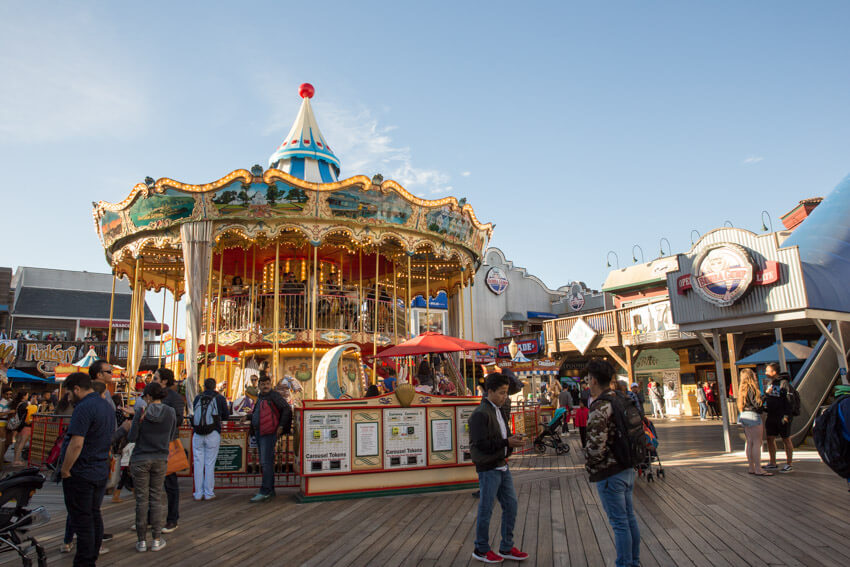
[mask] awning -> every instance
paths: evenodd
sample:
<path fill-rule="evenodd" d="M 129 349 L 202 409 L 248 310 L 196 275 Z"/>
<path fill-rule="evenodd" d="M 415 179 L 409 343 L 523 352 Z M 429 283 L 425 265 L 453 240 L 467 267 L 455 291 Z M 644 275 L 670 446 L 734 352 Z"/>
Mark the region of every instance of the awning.
<path fill-rule="evenodd" d="M 527 317 L 530 319 L 556 319 L 558 315 L 552 314 L 554 313 L 531 311 L 527 311 Z"/>
<path fill-rule="evenodd" d="M 12 382 L 21 382 L 44 383 L 52 383 L 56 382 L 52 378 L 48 379 L 35 376 L 16 369 L 12 368 L 6 371 L 8 379 Z"/>
<path fill-rule="evenodd" d="M 521 313 L 515 312 L 506 312 L 504 316 L 500 319 L 503 321 L 524 322 L 528 320 L 526 316 Z"/>
<path fill-rule="evenodd" d="M 109 328 L 109 320 L 84 319 L 80 319 L 79 323 L 80 327 L 87 328 Z M 112 328 L 129 328 L 130 321 L 126 320 L 112 320 Z M 146 321 L 144 324 L 144 328 L 150 330 L 156 330 L 160 329 L 160 323 L 153 321 Z M 163 328 L 165 332 L 169 330 L 169 325 L 166 323 Z"/>
<path fill-rule="evenodd" d="M 0 313 L 7 312 L 9 311 L 8 306 L 9 305 L 1 304 L 0 305 Z"/>
<path fill-rule="evenodd" d="M 771 362 L 779 362 L 778 342 L 768 347 L 750 355 L 736 362 L 736 365 L 763 364 Z M 809 357 L 813 349 L 803 344 L 796 342 L 783 342 L 786 362 L 795 362 L 805 360 Z"/>

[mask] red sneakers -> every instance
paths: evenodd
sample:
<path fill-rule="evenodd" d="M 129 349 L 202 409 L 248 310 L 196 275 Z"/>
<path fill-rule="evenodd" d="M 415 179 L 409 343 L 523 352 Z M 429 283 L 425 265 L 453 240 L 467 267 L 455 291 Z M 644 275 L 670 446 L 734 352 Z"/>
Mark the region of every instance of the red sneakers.
<path fill-rule="evenodd" d="M 486 554 L 482 554 L 474 550 L 472 556 L 479 561 L 486 563 L 503 563 L 503 557 L 491 551 L 486 552 Z"/>
<path fill-rule="evenodd" d="M 500 551 L 499 554 L 502 558 L 510 560 L 518 561 L 522 561 L 528 558 L 529 554 L 521 551 L 514 546 L 509 552 L 504 552 Z"/>

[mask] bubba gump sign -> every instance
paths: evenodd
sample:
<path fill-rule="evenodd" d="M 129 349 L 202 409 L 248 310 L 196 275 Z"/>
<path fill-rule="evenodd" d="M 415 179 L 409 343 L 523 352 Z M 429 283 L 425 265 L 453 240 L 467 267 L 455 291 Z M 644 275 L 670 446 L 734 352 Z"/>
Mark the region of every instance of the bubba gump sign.
<path fill-rule="evenodd" d="M 721 307 L 731 306 L 745 295 L 753 285 L 769 285 L 779 281 L 779 266 L 777 262 L 768 261 L 763 270 L 757 270 L 747 250 L 742 246 L 735 244 L 722 244 L 705 249 L 695 259 L 693 266 L 693 273 L 680 276 L 677 281 L 677 291 L 680 296 L 693 289 L 705 301 Z"/>
<path fill-rule="evenodd" d="M 36 362 L 36 367 L 38 371 L 44 374 L 51 374 L 57 365 L 71 365 L 77 350 L 77 346 L 70 346 L 63 349 L 59 344 L 41 343 L 32 343 L 26 345 L 24 360 L 28 362 Z"/>

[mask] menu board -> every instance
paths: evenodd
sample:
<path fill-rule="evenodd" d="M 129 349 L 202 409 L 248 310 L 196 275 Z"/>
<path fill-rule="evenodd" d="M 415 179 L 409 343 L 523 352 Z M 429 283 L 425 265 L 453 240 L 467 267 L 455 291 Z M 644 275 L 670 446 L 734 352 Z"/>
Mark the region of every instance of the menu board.
<path fill-rule="evenodd" d="M 351 459 L 350 450 L 350 410 L 305 410 L 303 427 L 304 449 L 304 475 L 316 474 L 349 472 Z"/>
<path fill-rule="evenodd" d="M 243 431 L 222 431 L 220 445 L 215 464 L 215 472 L 245 472 L 246 468 L 247 438 Z"/>
<path fill-rule="evenodd" d="M 363 422 L 355 424 L 356 446 L 356 457 L 362 457 L 377 456 L 379 452 L 379 426 L 378 422 Z"/>
<path fill-rule="evenodd" d="M 390 470 L 425 466 L 426 445 L 425 408 L 386 408 L 383 415 L 384 431 L 384 468 Z"/>
<path fill-rule="evenodd" d="M 469 426 L 468 421 L 469 417 L 475 410 L 478 406 L 456 406 L 457 417 L 456 421 L 458 462 L 459 464 L 472 463 L 469 446 Z"/>

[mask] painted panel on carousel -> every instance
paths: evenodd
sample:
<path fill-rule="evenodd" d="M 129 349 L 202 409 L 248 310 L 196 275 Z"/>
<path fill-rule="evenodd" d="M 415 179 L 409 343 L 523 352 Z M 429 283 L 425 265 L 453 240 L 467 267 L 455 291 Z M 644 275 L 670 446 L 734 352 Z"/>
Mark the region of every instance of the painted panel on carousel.
<path fill-rule="evenodd" d="M 192 216 L 195 204 L 195 197 L 187 196 L 181 192 L 172 189 L 168 189 L 161 194 L 153 194 L 136 200 L 129 210 L 129 218 L 137 228 L 160 228 L 165 227 L 175 222 Z"/>
<path fill-rule="evenodd" d="M 124 234 L 124 224 L 120 213 L 106 210 L 100 220 L 101 233 L 105 242 L 113 242 Z"/>
<path fill-rule="evenodd" d="M 329 193 L 325 199 L 328 209 L 333 217 L 345 219 L 371 221 L 377 223 L 404 225 L 408 223 L 415 213 L 411 204 L 394 192 L 366 191 L 356 188 L 349 188 Z"/>
<path fill-rule="evenodd" d="M 280 181 L 268 185 L 264 183 L 256 183 L 246 187 L 241 181 L 237 180 L 212 194 L 212 203 L 220 216 L 248 216 L 252 218 L 273 217 L 271 216 L 298 214 L 304 210 L 309 200 L 308 192 L 303 189 L 290 186 Z"/>
<path fill-rule="evenodd" d="M 338 399 L 346 394 L 353 397 L 359 397 L 359 391 L 356 373 L 356 368 L 352 368 L 351 362 L 344 362 L 343 356 L 360 350 L 359 346 L 349 343 L 332 348 L 324 354 L 317 367 L 316 376 L 316 391 L 320 399 Z"/>
<path fill-rule="evenodd" d="M 441 235 L 449 240 L 465 242 L 472 237 L 475 231 L 469 218 L 460 211 L 449 205 L 446 205 L 430 211 L 425 215 L 426 228 L 430 231 Z"/>

